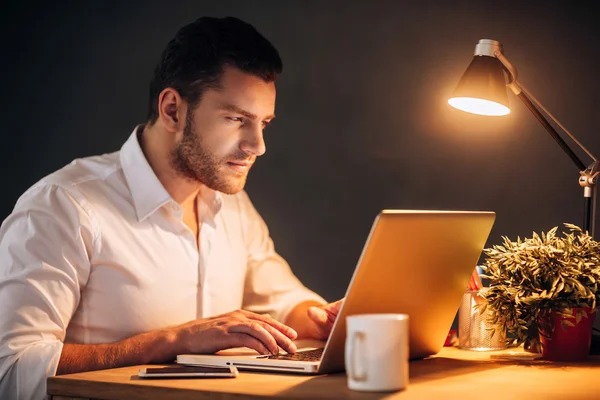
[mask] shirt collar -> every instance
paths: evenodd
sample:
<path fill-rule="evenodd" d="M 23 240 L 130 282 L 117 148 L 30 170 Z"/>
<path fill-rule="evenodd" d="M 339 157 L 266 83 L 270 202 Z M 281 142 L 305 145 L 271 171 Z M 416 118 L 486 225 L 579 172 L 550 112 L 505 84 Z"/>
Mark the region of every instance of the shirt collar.
<path fill-rule="evenodd" d="M 149 164 L 143 152 L 139 143 L 139 137 L 143 130 L 143 126 L 138 124 L 122 147 L 120 153 L 120 159 L 124 174 L 131 193 L 138 221 L 142 221 L 157 210 L 166 204 L 171 202 L 175 202 L 159 180 Z M 221 207 L 222 201 L 222 194 L 206 187 L 203 187 L 199 194 L 199 198 L 207 207 L 210 212 L 209 218 L 214 220 Z"/>
<path fill-rule="evenodd" d="M 173 199 L 170 196 L 155 174 L 145 157 L 138 141 L 138 135 L 143 131 L 143 126 L 139 125 L 133 131 L 122 147 L 120 153 L 120 159 L 124 174 L 130 190 L 138 219 L 142 221 L 159 208 Z"/>

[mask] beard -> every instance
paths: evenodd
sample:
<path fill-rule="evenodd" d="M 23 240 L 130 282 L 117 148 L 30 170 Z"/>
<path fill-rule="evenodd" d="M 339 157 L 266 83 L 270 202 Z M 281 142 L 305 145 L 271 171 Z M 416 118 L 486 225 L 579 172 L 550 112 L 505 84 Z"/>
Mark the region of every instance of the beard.
<path fill-rule="evenodd" d="M 240 192 L 245 185 L 247 177 L 246 173 L 242 174 L 236 173 L 228 168 L 227 161 L 246 160 L 250 157 L 241 150 L 225 157 L 217 157 L 208 150 L 200 135 L 196 131 L 190 110 L 188 110 L 186 117 L 186 124 L 184 130 L 182 139 L 171 152 L 171 162 L 172 166 L 178 173 L 186 178 L 199 182 L 212 189 L 227 194 L 234 194 Z"/>

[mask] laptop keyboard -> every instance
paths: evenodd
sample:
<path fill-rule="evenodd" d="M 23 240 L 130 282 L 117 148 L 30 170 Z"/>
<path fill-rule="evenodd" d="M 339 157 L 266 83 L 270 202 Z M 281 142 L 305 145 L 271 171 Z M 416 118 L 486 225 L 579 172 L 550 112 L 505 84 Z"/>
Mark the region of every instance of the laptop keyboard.
<path fill-rule="evenodd" d="M 297 352 L 294 354 L 281 354 L 273 355 L 266 357 L 269 359 L 283 360 L 302 361 L 319 361 L 323 353 L 324 348 L 317 349 Z"/>

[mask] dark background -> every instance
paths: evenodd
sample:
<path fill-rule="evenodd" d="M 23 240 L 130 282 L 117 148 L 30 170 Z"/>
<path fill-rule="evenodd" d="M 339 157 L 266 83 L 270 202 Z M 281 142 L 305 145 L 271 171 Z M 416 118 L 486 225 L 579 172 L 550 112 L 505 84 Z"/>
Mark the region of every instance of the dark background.
<path fill-rule="evenodd" d="M 278 81 L 277 119 L 266 132 L 267 152 L 252 169 L 246 190 L 269 225 L 278 250 L 305 284 L 331 301 L 343 296 L 375 214 L 384 208 L 496 210 L 497 220 L 487 245 L 498 244 L 501 236 L 530 236 L 532 231 L 545 231 L 564 222 L 582 224 L 583 210 L 582 190 L 577 184 L 578 170 L 517 98 L 509 93 L 512 113 L 505 117 L 477 117 L 453 109 L 445 103 L 472 56 L 476 41 L 485 37 L 503 42 L 507 57 L 518 67 L 520 80 L 594 155 L 600 155 L 598 74 L 600 57 L 598 13 L 592 9 L 593 2 L 555 3 L 544 1 L 197 1 L 137 1 L 23 2 L 3 6 L 0 28 L 2 95 L 0 220 L 6 218 L 20 194 L 45 175 L 80 157 L 118 150 L 136 124 L 145 121 L 148 83 L 162 49 L 179 28 L 200 16 L 236 16 L 251 23 L 278 47 L 284 62 L 284 73 Z"/>

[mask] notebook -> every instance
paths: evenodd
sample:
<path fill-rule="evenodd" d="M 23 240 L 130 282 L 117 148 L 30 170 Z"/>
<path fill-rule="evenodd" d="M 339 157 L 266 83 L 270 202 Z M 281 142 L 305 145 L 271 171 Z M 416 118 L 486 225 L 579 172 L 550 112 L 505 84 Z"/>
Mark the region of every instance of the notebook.
<path fill-rule="evenodd" d="M 295 356 L 263 356 L 250 349 L 232 349 L 209 355 L 183 354 L 177 356 L 177 363 L 188 365 L 234 366 L 241 369 L 312 374 L 344 371 L 344 350 L 346 335 L 346 316 L 371 313 L 404 313 L 409 315 L 409 342 L 411 359 L 425 358 L 440 351 L 453 321 L 472 272 L 477 263 L 495 220 L 495 213 L 487 211 L 436 211 L 414 210 L 383 210 L 375 218 L 347 290 L 344 303 L 341 308 L 328 340 L 320 345 L 315 343 L 310 347 L 299 348 Z M 296 360 L 304 351 L 323 352 L 318 360 Z"/>

